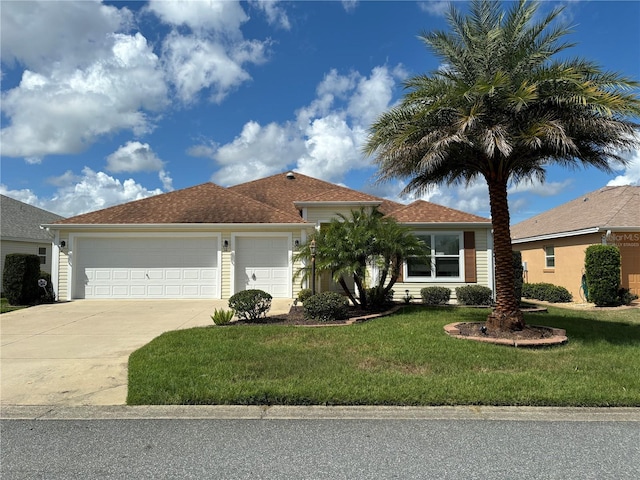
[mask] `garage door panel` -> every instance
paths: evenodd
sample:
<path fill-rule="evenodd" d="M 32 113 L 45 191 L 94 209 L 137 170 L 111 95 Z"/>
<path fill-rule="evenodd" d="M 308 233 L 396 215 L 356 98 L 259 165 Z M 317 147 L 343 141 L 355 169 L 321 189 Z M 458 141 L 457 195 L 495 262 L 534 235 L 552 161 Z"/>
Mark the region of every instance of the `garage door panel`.
<path fill-rule="evenodd" d="M 288 298 L 291 294 L 291 284 L 289 260 L 289 237 L 237 237 L 235 248 L 235 292 L 247 289 L 258 289 L 266 291 L 276 298 Z"/>
<path fill-rule="evenodd" d="M 218 294 L 218 242 L 216 238 L 208 237 L 183 237 L 179 238 L 145 237 L 143 238 L 81 238 L 76 241 L 74 273 L 76 280 L 74 298 L 214 298 Z"/>

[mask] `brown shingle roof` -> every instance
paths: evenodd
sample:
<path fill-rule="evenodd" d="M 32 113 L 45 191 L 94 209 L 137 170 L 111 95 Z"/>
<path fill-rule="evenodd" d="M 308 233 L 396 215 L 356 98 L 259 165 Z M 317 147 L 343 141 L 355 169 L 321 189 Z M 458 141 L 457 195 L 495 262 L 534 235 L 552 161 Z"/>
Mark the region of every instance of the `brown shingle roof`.
<path fill-rule="evenodd" d="M 318 201 L 341 201 L 348 202 L 381 201 L 380 211 L 387 213 L 399 207 L 399 204 L 370 195 L 295 172 L 288 174 L 283 173 L 230 187 L 229 189 L 236 192 L 272 206 L 286 212 L 297 215 L 298 211 L 293 202 Z"/>
<path fill-rule="evenodd" d="M 57 224 L 133 224 L 210 223 L 305 223 L 299 215 L 281 211 L 273 207 L 211 183 L 206 183 L 196 186 L 159 195 L 80 215 L 57 222 Z"/>
<path fill-rule="evenodd" d="M 514 240 L 583 230 L 598 227 L 602 228 L 611 227 L 640 227 L 640 186 L 620 186 L 618 187 L 605 187 L 523 221 L 511 227 L 511 233 Z"/>
<path fill-rule="evenodd" d="M 389 215 L 401 223 L 486 223 L 490 224 L 491 220 L 486 218 L 471 214 L 462 211 L 439 205 L 422 200 L 418 200 L 410 204 L 394 211 Z"/>

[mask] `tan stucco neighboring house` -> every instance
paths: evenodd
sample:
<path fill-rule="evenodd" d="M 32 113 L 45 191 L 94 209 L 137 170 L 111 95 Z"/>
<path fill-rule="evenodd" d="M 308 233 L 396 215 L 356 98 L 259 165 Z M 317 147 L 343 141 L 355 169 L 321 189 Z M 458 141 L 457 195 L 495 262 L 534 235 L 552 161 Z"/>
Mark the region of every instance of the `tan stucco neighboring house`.
<path fill-rule="evenodd" d="M 4 195 L 0 195 L 0 258 L 1 262 L 0 269 L 0 291 L 2 284 L 5 260 L 6 254 L 19 253 L 32 254 L 40 256 L 41 270 L 51 274 L 52 250 L 52 236 L 40 228 L 41 224 L 51 223 L 59 220 L 63 217 L 47 211 L 19 201 Z"/>
<path fill-rule="evenodd" d="M 295 298 L 302 286 L 293 276 L 302 265 L 294 265 L 292 258 L 297 248 L 306 241 L 309 235 L 340 213 L 348 215 L 353 209 L 377 207 L 385 214 L 413 227 L 416 233 L 431 242 L 433 253 L 431 265 L 405 264 L 402 281 L 395 286 L 396 298 L 401 299 L 407 289 L 418 298 L 420 288 L 429 285 L 445 285 L 453 289 L 459 285 L 478 284 L 493 287 L 491 222 L 485 218 L 422 201 L 404 205 L 293 172 L 287 172 L 227 188 L 207 183 L 73 217 L 44 226 L 55 236 L 53 280 L 61 299 L 102 298 L 228 298 L 236 292 L 251 288 L 263 289 L 277 298 Z M 320 291 L 337 289 L 327 276 L 318 279 L 317 287 Z"/>
<path fill-rule="evenodd" d="M 530 218 L 511 227 L 513 249 L 521 252 L 525 270 L 525 282 L 532 283 L 546 282 L 565 287 L 571 292 L 576 301 L 582 301 L 580 289 L 582 276 L 584 272 L 585 252 L 588 246 L 596 244 L 608 244 L 618 246 L 621 254 L 621 286 L 640 296 L 640 186 L 619 186 L 603 188 Z"/>

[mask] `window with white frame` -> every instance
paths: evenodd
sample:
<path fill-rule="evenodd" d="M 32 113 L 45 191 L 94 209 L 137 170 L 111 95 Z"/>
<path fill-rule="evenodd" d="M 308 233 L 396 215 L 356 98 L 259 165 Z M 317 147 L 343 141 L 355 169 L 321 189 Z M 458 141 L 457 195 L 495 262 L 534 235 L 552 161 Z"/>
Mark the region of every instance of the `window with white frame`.
<path fill-rule="evenodd" d="M 45 265 L 46 264 L 47 248 L 45 247 L 39 247 L 38 250 L 38 255 L 40 259 L 40 263 L 41 265 Z"/>
<path fill-rule="evenodd" d="M 416 236 L 422 240 L 427 245 L 430 255 L 425 258 L 412 257 L 407 259 L 405 273 L 405 281 L 415 281 L 458 280 L 463 276 L 463 271 L 462 262 L 464 257 L 462 252 L 463 246 L 463 242 L 462 233 L 435 233 L 431 234 L 419 233 Z"/>
<path fill-rule="evenodd" d="M 545 267 L 548 268 L 555 268 L 555 250 L 554 246 L 545 246 Z"/>

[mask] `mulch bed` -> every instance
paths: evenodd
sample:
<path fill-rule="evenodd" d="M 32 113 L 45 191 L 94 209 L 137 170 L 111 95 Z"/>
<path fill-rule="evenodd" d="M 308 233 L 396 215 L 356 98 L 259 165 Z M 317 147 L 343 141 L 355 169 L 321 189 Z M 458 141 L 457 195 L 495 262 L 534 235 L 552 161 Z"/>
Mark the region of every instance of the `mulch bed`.
<path fill-rule="evenodd" d="M 513 340 L 531 340 L 549 338 L 553 337 L 554 333 L 548 328 L 544 327 L 530 326 L 528 325 L 521 331 L 499 332 L 498 334 L 482 331 L 483 323 L 462 323 L 457 326 L 461 336 L 478 337 L 497 338 Z"/>
<path fill-rule="evenodd" d="M 349 319 L 373 314 L 378 312 L 370 310 L 364 310 L 360 308 L 350 307 L 349 311 L 348 318 L 344 320 L 335 320 L 323 322 L 319 322 L 316 320 L 308 320 L 304 318 L 304 311 L 302 306 L 292 306 L 288 314 L 272 315 L 257 321 L 249 322 L 243 320 L 239 320 L 232 323 L 236 325 L 304 325 L 308 326 L 315 325 L 346 325 L 349 321 Z"/>

